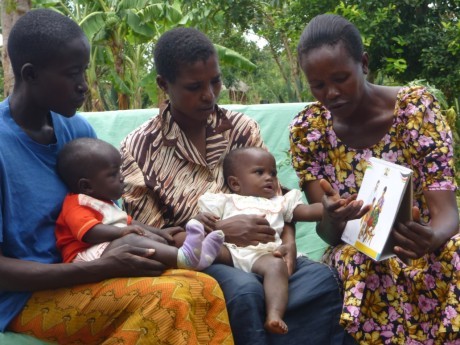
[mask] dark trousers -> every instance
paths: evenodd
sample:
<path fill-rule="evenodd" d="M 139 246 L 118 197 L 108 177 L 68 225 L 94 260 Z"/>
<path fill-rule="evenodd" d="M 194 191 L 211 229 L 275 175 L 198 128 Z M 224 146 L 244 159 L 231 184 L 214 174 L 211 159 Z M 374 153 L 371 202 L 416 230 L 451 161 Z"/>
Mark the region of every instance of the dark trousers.
<path fill-rule="evenodd" d="M 235 268 L 215 263 L 204 271 L 218 281 L 224 293 L 228 309 L 233 336 L 237 345 L 264 345 L 269 344 L 278 345 L 298 345 L 355 344 L 354 340 L 348 335 L 338 323 L 343 303 L 335 273 L 328 266 L 299 256 L 295 273 L 289 279 L 289 299 L 286 313 L 284 319 L 290 331 L 284 335 L 276 335 L 268 333 L 264 330 L 265 312 L 264 292 L 261 277 L 252 273 L 247 273 Z"/>

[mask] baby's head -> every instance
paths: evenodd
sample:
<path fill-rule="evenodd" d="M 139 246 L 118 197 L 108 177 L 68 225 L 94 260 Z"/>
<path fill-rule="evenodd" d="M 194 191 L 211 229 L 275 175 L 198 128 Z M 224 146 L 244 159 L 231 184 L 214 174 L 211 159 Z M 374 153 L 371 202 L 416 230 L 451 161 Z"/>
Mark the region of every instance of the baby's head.
<path fill-rule="evenodd" d="M 116 200 L 120 198 L 123 192 L 124 186 L 123 179 L 120 174 L 121 158 L 119 151 L 112 145 L 104 141 L 93 138 L 79 138 L 66 144 L 60 152 L 57 161 L 57 169 L 58 173 L 72 193 L 88 195 L 98 199 L 107 200 Z"/>
<path fill-rule="evenodd" d="M 266 149 L 255 147 L 245 147 L 230 151 L 225 158 L 223 164 L 224 177 L 227 184 L 233 193 L 248 196 L 254 196 L 258 197 L 271 198 L 275 196 L 279 186 L 277 176 L 277 171 L 275 158 Z"/>

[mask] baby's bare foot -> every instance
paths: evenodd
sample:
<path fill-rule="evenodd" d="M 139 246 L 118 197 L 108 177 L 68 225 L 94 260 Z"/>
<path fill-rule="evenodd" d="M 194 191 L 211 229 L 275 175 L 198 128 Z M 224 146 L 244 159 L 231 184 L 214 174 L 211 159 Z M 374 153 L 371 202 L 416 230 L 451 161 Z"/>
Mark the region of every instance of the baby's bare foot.
<path fill-rule="evenodd" d="M 280 334 L 284 334 L 288 332 L 288 328 L 285 322 L 281 319 L 267 319 L 264 326 L 267 331 L 271 333 Z"/>

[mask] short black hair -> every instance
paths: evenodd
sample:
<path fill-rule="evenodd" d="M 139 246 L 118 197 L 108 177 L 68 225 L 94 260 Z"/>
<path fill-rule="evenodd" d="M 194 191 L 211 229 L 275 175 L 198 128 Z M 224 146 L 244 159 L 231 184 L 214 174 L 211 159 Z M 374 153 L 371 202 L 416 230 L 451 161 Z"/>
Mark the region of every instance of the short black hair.
<path fill-rule="evenodd" d="M 57 156 L 57 172 L 72 193 L 80 193 L 78 186 L 78 183 L 81 178 L 89 178 L 100 169 L 105 161 L 104 158 L 111 152 L 118 151 L 114 146 L 102 140 L 95 138 L 79 138 L 66 143 Z"/>
<path fill-rule="evenodd" d="M 174 83 L 178 74 L 180 64 L 185 63 L 191 64 L 200 60 L 205 61 L 211 56 L 216 54 L 215 47 L 207 36 L 197 29 L 181 27 L 167 31 L 160 37 L 155 46 L 154 51 L 154 61 L 157 73 L 169 82 Z"/>
<path fill-rule="evenodd" d="M 65 16 L 53 10 L 47 9 L 36 9 L 28 12 L 18 19 L 12 28 L 8 40 L 7 49 L 15 78 L 18 82 L 21 72 L 22 66 L 27 63 L 43 67 L 53 58 L 62 46 L 74 39 L 82 36 L 84 33 L 77 23 Z"/>
<path fill-rule="evenodd" d="M 251 151 L 255 151 L 262 152 L 266 154 L 273 155 L 269 151 L 263 148 L 259 147 L 240 147 L 242 148 L 237 148 L 230 151 L 225 157 L 223 163 L 223 168 L 224 178 L 227 183 L 227 181 L 229 176 L 234 176 L 236 171 L 238 168 L 237 164 L 237 159 L 240 155 Z"/>
<path fill-rule="evenodd" d="M 315 17 L 308 23 L 301 35 L 297 49 L 299 59 L 301 59 L 302 55 L 307 54 L 312 50 L 320 47 L 324 45 L 328 45 L 333 46 L 340 42 L 342 42 L 352 58 L 356 61 L 361 61 L 364 51 L 362 39 L 359 31 L 356 26 L 343 17 L 332 14 L 323 14 Z"/>

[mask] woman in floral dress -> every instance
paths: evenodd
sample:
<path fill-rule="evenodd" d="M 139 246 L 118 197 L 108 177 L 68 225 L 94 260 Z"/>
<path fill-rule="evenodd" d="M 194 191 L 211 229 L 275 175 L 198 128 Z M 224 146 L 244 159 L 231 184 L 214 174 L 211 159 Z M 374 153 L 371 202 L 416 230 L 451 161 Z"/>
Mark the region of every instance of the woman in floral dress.
<path fill-rule="evenodd" d="M 312 93 L 317 100 L 299 113 L 291 123 L 290 134 L 292 163 L 309 202 L 323 202 L 325 213 L 317 228 L 318 234 L 331 245 L 323 258 L 325 262 L 337 268 L 343 283 L 345 295 L 341 323 L 356 340 L 364 344 L 460 344 L 460 255 L 459 219 L 455 196 L 456 185 L 454 179 L 452 135 L 435 97 L 423 87 L 390 87 L 375 85 L 367 81 L 365 77 L 368 72 L 368 55 L 364 52 L 361 37 L 356 27 L 344 18 L 334 15 L 319 15 L 312 20 L 302 34 L 298 48 L 300 65 L 308 81 Z M 355 199 L 368 161 L 372 156 L 410 167 L 414 172 L 414 198 L 413 221 L 395 224 L 392 234 L 395 245 L 393 249 L 396 256 L 381 262 L 375 262 L 349 245 L 343 244 L 340 239 L 347 220 L 363 216 L 370 207 Z"/>

